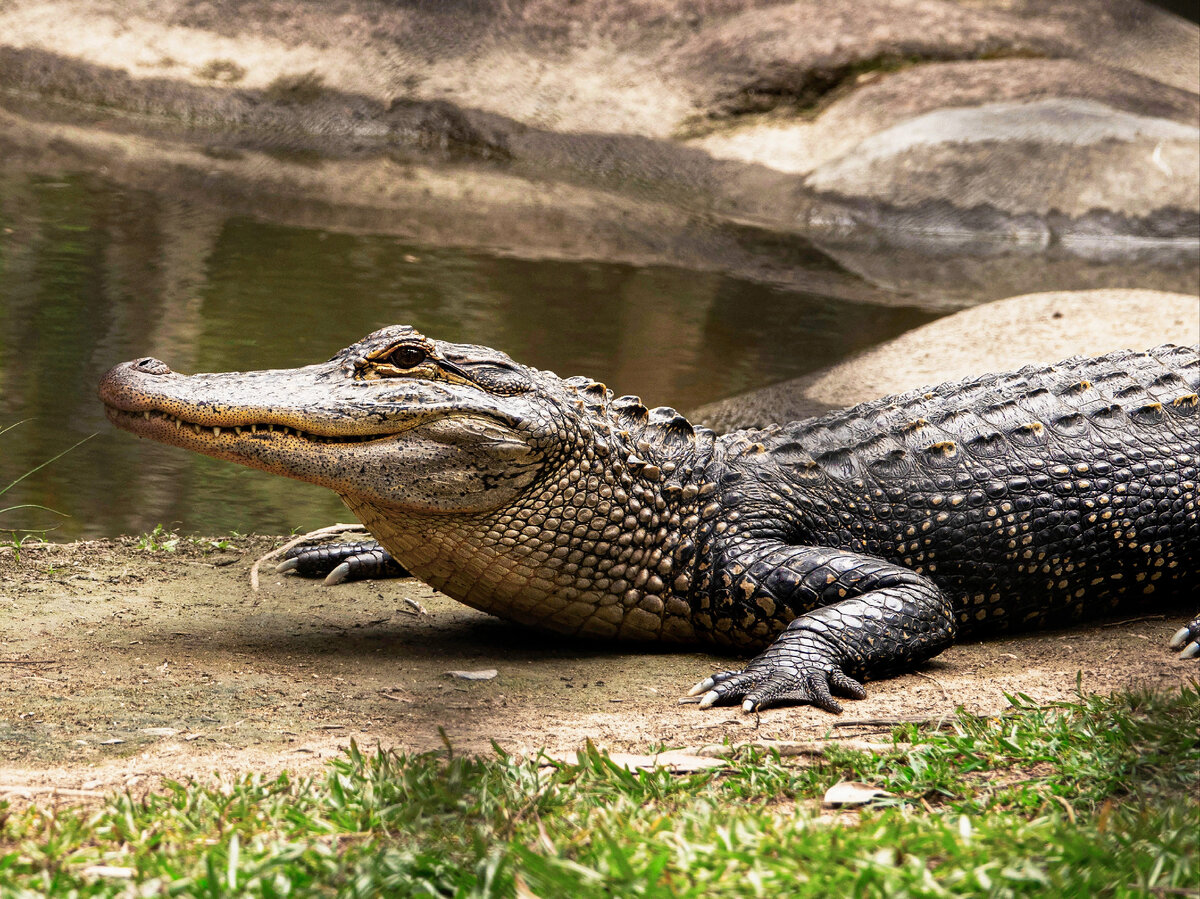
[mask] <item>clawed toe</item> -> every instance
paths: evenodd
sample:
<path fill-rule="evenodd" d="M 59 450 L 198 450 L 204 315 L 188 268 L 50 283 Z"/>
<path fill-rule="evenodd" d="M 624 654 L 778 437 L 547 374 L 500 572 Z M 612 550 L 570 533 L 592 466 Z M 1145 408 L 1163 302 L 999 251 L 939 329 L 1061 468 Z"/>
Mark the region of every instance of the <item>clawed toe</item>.
<path fill-rule="evenodd" d="M 707 692 L 715 685 L 715 681 L 713 677 L 707 677 L 699 682 L 688 691 L 687 696 L 692 697 L 698 696 Z"/>
<path fill-rule="evenodd" d="M 1200 618 L 1197 618 L 1177 631 L 1172 637 L 1169 643 L 1170 648 L 1180 650 L 1179 659 L 1191 659 L 1200 657 Z"/>
<path fill-rule="evenodd" d="M 722 696 L 714 690 L 710 690 L 702 696 L 699 702 L 699 707 L 702 709 L 706 709 L 717 703 Z"/>
<path fill-rule="evenodd" d="M 842 706 L 833 695 L 863 700 L 867 694 L 861 683 L 847 674 L 832 647 L 822 637 L 800 630 L 787 632 L 742 670 L 719 672 L 697 683 L 689 692 L 689 696 L 699 696 L 699 708 L 739 703 L 744 711 L 751 712 L 784 704 L 809 704 L 831 713 L 841 713 Z"/>
<path fill-rule="evenodd" d="M 860 683 L 837 669 L 830 671 L 817 670 L 802 673 L 773 671 L 769 672 L 749 670 L 739 672 L 727 672 L 707 678 L 691 689 L 689 695 L 702 709 L 739 702 L 743 711 L 753 712 L 780 705 L 797 704 L 809 704 L 831 713 L 840 713 L 843 707 L 834 697 L 834 693 L 854 699 L 864 699 L 867 693 Z"/>
<path fill-rule="evenodd" d="M 341 583 L 347 579 L 351 572 L 351 562 L 348 560 L 342 562 L 333 569 L 325 578 L 323 582 L 325 586 L 333 586 Z"/>
<path fill-rule="evenodd" d="M 689 692 L 689 696 L 700 696 L 699 707 L 705 709 L 718 704 L 731 704 L 744 695 L 746 691 L 754 686 L 756 679 L 754 674 L 744 671 L 723 671 L 715 674 L 699 682 Z"/>
<path fill-rule="evenodd" d="M 276 571 L 282 573 L 292 572 L 302 577 L 322 577 L 326 586 L 336 585 L 345 581 L 371 578 L 408 576 L 408 572 L 400 566 L 375 540 L 351 543 L 339 542 L 295 547 L 288 551 L 284 561 L 276 567 Z"/>

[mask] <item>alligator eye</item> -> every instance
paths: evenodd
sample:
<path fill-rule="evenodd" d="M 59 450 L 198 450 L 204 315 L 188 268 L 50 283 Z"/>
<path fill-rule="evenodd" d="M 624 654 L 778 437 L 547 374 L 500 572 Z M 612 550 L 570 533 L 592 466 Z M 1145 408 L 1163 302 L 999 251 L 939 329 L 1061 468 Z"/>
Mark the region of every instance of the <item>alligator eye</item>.
<path fill-rule="evenodd" d="M 380 359 L 380 361 L 401 369 L 409 369 L 421 364 L 428 358 L 427 352 L 424 348 L 410 344 L 398 346 Z"/>

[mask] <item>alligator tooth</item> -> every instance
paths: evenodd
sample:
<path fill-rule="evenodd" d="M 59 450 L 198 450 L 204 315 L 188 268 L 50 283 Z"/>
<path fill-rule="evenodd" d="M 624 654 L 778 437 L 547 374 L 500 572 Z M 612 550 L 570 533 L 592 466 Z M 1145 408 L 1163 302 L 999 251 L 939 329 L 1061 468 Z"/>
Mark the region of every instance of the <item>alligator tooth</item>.
<path fill-rule="evenodd" d="M 201 433 L 201 426 L 197 423 L 193 423 L 192 427 L 197 435 Z"/>
<path fill-rule="evenodd" d="M 234 427 L 235 435 L 240 436 L 242 432 L 242 431 L 241 427 L 237 426 Z"/>
<path fill-rule="evenodd" d="M 182 420 L 181 420 L 177 418 L 175 420 L 174 418 L 174 423 L 177 430 L 181 428 L 182 426 Z"/>
<path fill-rule="evenodd" d="M 150 411 L 144 411 L 143 415 L 144 415 L 145 419 L 148 420 L 152 417 Z"/>
<path fill-rule="evenodd" d="M 221 433 L 221 429 L 219 426 L 215 426 L 212 428 L 214 436 L 219 437 Z"/>
<path fill-rule="evenodd" d="M 250 426 L 250 430 L 251 434 L 253 434 L 257 433 L 257 425 L 255 424 L 251 424 Z"/>

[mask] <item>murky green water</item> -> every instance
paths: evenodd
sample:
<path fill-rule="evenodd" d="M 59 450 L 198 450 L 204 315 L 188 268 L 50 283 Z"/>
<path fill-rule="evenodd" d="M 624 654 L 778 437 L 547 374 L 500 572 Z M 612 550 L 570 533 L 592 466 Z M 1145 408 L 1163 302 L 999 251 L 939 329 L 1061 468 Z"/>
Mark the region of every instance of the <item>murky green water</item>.
<path fill-rule="evenodd" d="M 5 529 L 55 527 L 54 540 L 150 531 L 157 523 L 195 533 L 279 532 L 320 526 L 349 516 L 330 492 L 140 440 L 109 427 L 94 391 L 98 378 L 111 364 L 152 354 L 182 372 L 295 366 L 327 358 L 348 343 L 383 325 L 404 321 L 438 338 L 492 345 L 538 368 L 597 377 L 617 390 L 681 409 L 818 369 L 933 318 L 932 313 L 902 306 L 855 304 L 687 270 L 525 260 L 407 245 L 390 237 L 331 233 L 265 223 L 161 195 L 117 189 L 94 176 L 6 174 L 0 166 L 0 427 L 25 420 L 0 438 L 0 487 L 88 434 L 96 437 L 0 496 L 0 507 L 33 502 L 67 513 L 66 519 L 32 509 L 0 514 L 0 539 Z"/>

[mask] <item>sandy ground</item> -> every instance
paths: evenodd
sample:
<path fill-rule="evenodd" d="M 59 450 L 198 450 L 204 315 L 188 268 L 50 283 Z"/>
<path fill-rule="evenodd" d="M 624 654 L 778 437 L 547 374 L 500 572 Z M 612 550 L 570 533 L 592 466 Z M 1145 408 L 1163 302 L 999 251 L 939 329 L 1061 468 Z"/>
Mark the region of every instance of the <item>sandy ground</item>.
<path fill-rule="evenodd" d="M 737 662 L 704 652 L 635 651 L 623 646 L 574 643 L 521 629 L 462 606 L 414 580 L 363 582 L 331 588 L 289 576 L 266 575 L 258 593 L 251 592 L 250 563 L 279 540 L 242 537 L 225 550 L 181 539 L 175 552 L 138 549 L 134 540 L 42 545 L 0 549 L 0 793 L 37 796 L 55 789 L 98 791 L 244 771 L 313 773 L 352 739 L 361 745 L 420 750 L 442 747 L 442 729 L 457 751 L 488 751 L 493 740 L 508 751 L 573 751 L 589 739 L 614 752 L 766 739 L 796 740 L 879 735 L 888 725 L 856 722 L 944 716 L 959 706 L 983 714 L 1005 709 L 1004 693 L 1022 692 L 1040 702 L 1071 698 L 1079 676 L 1084 691 L 1106 692 L 1136 683 L 1171 688 L 1197 675 L 1197 664 L 1181 661 L 1164 646 L 1186 611 L 1132 610 L 1117 622 L 954 647 L 916 673 L 871 685 L 869 697 L 836 717 L 803 706 L 751 715 L 728 709 L 700 710 L 677 700 L 702 675 Z M 450 677 L 449 670 L 497 669 L 492 680 L 470 681 Z"/>

